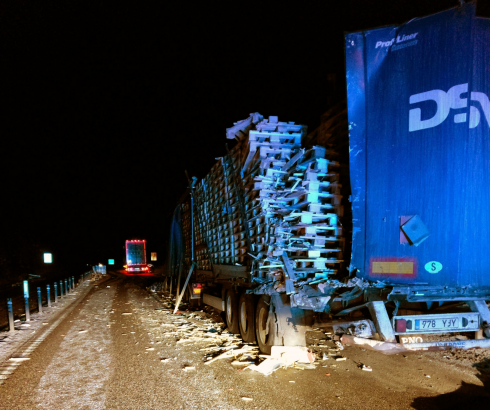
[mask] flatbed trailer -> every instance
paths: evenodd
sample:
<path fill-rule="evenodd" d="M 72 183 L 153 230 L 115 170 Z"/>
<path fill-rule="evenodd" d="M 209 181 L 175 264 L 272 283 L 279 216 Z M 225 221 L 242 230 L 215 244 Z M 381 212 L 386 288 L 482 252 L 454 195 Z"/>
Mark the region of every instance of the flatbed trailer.
<path fill-rule="evenodd" d="M 367 315 L 374 330 L 367 337 L 364 329 L 351 327 L 350 335 L 377 339 L 387 343 L 417 341 L 410 348 L 490 347 L 490 312 L 485 301 L 490 299 L 490 276 L 486 240 L 490 236 L 488 203 L 490 198 L 490 177 L 487 171 L 490 154 L 490 103 L 488 98 L 490 79 L 485 67 L 490 39 L 490 21 L 475 17 L 475 4 L 469 4 L 397 26 L 346 35 L 347 111 L 337 106 L 324 116 L 320 127 L 308 135 L 306 127 L 255 113 L 227 130 L 227 138 L 236 144 L 218 161 L 206 177 L 189 183 L 188 195 L 176 209 L 172 225 L 169 275 L 185 285 L 190 299 L 195 288 L 200 301 L 224 312 L 230 332 L 239 333 L 246 342 L 256 341 L 264 353 L 273 345 L 305 345 L 305 333 L 315 326 L 329 324 L 334 319 Z M 465 332 L 475 339 L 465 342 L 425 343 L 420 335 Z M 449 307 L 442 313 L 430 310 L 442 305 Z M 463 309 L 451 309 L 456 302 L 464 302 Z"/>

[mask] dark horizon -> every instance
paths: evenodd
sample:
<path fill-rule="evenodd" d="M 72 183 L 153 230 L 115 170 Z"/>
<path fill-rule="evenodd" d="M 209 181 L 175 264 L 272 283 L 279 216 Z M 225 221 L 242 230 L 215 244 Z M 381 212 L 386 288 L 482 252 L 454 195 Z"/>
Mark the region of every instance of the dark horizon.
<path fill-rule="evenodd" d="M 35 5 L 15 3 L 3 7 L 1 30 L 3 67 L 2 96 L 7 107 L 2 112 L 3 145 L 2 168 L 3 186 L 0 249 L 0 269 L 14 277 L 42 269 L 42 251 L 53 252 L 53 269 L 82 269 L 86 264 L 105 263 L 110 257 L 122 266 L 124 240 L 136 238 L 147 239 L 148 252 L 158 251 L 159 264 L 163 263 L 170 215 L 187 186 L 185 171 L 191 176 L 204 177 L 218 156 L 225 155 L 225 129 L 254 112 L 306 125 L 311 132 L 320 124 L 320 117 L 329 107 L 345 98 L 344 33 L 403 22 L 458 6 L 459 0 L 405 1 L 391 2 L 384 0 L 373 4 L 357 1 L 335 3 L 315 1 L 299 3 L 291 1 L 233 5 L 224 2 L 175 5 L 120 3 L 116 6 L 49 2 Z M 476 14 L 490 17 L 490 5 L 479 2 Z"/>

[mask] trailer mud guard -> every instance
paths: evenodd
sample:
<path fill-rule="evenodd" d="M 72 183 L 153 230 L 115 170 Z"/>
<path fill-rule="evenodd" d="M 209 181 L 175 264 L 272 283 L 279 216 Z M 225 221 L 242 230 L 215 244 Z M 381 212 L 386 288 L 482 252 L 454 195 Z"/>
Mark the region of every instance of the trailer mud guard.
<path fill-rule="evenodd" d="M 296 308 L 292 308 L 290 302 L 290 297 L 285 294 L 273 294 L 271 297 L 271 302 L 269 316 L 269 335 L 273 336 L 269 338 L 268 344 L 272 346 L 306 346 L 306 332 L 311 330 L 314 322 L 314 315 L 313 311 Z"/>

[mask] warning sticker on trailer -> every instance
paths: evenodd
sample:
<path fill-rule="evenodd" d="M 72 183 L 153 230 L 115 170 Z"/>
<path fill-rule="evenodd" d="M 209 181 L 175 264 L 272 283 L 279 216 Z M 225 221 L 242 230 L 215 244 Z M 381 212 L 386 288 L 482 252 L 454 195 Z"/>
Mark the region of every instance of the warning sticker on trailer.
<path fill-rule="evenodd" d="M 371 262 L 370 266 L 371 274 L 378 275 L 415 275 L 417 272 L 417 265 L 415 259 L 403 258 L 404 259 L 396 258 L 371 258 Z"/>

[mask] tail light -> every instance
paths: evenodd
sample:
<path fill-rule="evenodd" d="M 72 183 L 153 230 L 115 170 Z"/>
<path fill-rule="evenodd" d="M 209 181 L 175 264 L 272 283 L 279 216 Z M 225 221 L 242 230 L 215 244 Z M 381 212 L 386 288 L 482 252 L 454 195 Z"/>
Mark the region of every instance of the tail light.
<path fill-rule="evenodd" d="M 200 299 L 201 297 L 202 292 L 203 284 L 199 283 L 193 283 L 192 286 L 192 292 L 191 299 Z"/>

